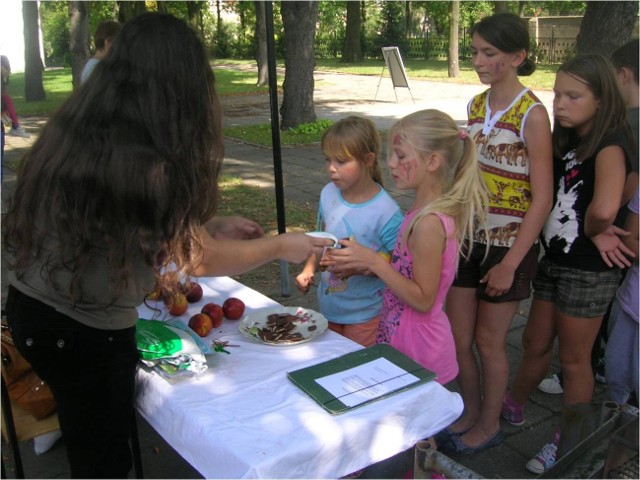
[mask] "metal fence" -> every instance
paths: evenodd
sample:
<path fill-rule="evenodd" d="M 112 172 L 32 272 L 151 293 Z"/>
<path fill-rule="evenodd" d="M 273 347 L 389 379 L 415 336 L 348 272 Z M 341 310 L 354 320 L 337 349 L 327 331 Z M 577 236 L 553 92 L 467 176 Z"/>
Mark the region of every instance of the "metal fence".
<path fill-rule="evenodd" d="M 564 36 L 551 29 L 550 36 L 538 36 L 537 41 L 532 42 L 531 55 L 536 63 L 561 63 L 573 55 L 576 42 L 575 36 Z M 407 39 L 404 46 L 400 48 L 403 58 L 412 59 L 447 60 L 449 42 L 448 37 L 430 34 L 425 37 Z M 338 58 L 340 54 L 335 44 L 317 41 L 314 46 L 316 58 Z M 471 56 L 470 45 L 470 38 L 466 29 L 459 38 L 459 60 L 470 60 Z"/>

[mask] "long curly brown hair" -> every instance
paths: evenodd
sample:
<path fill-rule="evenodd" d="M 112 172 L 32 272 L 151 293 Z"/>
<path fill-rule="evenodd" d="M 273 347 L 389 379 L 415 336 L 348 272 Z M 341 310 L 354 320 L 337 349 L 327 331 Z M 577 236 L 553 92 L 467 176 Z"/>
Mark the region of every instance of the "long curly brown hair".
<path fill-rule="evenodd" d="M 82 297 L 82 277 L 92 255 L 105 251 L 108 257 L 111 277 L 105 283 L 115 282 L 114 300 L 126 287 L 135 259 L 142 255 L 149 266 L 157 270 L 163 264 L 174 262 L 177 271 L 191 274 L 203 255 L 198 233 L 200 226 L 214 215 L 218 198 L 217 179 L 224 152 L 221 129 L 221 108 L 215 89 L 214 78 L 203 44 L 185 22 L 169 15 L 147 12 L 125 24 L 106 57 L 98 64 L 89 80 L 75 91 L 46 124 L 40 136 L 23 160 L 3 224 L 4 245 L 18 277 L 34 264 L 42 265 L 41 271 L 50 281 L 58 268 L 71 272 L 71 298 L 76 301 Z"/>

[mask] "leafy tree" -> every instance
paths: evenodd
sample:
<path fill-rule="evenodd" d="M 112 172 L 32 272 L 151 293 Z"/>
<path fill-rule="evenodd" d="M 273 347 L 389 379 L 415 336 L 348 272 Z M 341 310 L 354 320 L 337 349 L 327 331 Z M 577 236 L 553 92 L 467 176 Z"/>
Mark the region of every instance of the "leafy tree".
<path fill-rule="evenodd" d="M 57 65 L 71 65 L 71 59 L 69 49 L 69 35 L 70 29 L 67 2 L 56 1 L 40 2 L 40 17 L 43 39 L 43 45 L 45 62 L 48 66 Z"/>
<path fill-rule="evenodd" d="M 379 23 L 379 29 L 380 33 L 377 46 L 379 48 L 389 46 L 398 46 L 401 51 L 405 50 L 406 43 L 405 38 L 404 22 L 398 20 L 404 18 L 404 10 L 402 2 L 388 1 L 383 3 L 381 10 L 381 17 Z"/>
<path fill-rule="evenodd" d="M 593 1 L 588 3 L 586 9 L 576 41 L 576 52 L 581 53 L 598 53 L 608 56 L 613 51 L 631 38 L 633 30 L 638 18 L 638 1 L 619 1 L 613 2 Z"/>
<path fill-rule="evenodd" d="M 316 55 L 321 56 L 330 56 L 337 57 L 344 49 L 346 37 L 347 17 L 347 9 L 352 2 L 348 1 L 322 1 L 318 3 L 318 17 L 317 28 L 314 43 L 317 46 L 323 47 L 322 50 L 316 50 Z"/>
<path fill-rule="evenodd" d="M 283 101 L 280 111 L 282 118 L 282 129 L 294 128 L 301 124 L 314 122 L 316 118 L 313 101 L 314 79 L 313 73 L 315 64 L 314 51 L 314 38 L 318 13 L 318 3 L 303 1 L 287 1 L 281 3 L 281 11 L 284 28 L 285 52 L 285 77 L 283 87 Z"/>
<path fill-rule="evenodd" d="M 24 31 L 23 31 L 25 47 L 25 99 L 28 101 L 37 101 L 44 100 L 46 97 L 43 85 L 43 78 L 42 74 L 44 69 L 40 54 L 40 43 L 38 13 L 38 6 L 37 2 L 31 1 L 22 1 Z"/>

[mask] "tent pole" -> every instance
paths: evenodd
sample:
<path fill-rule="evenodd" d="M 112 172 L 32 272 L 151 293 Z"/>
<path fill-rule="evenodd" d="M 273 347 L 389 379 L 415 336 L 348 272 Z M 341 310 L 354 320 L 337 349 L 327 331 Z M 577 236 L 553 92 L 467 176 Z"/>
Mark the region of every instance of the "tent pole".
<path fill-rule="evenodd" d="M 286 232 L 284 193 L 281 147 L 279 114 L 277 84 L 276 61 L 274 34 L 273 7 L 271 1 L 265 1 L 265 6 L 266 32 L 268 67 L 270 105 L 271 115 L 272 147 L 273 151 L 274 173 L 278 230 L 279 235 Z M 284 298 L 290 296 L 289 278 L 288 269 L 288 263 L 282 260 L 280 262 L 280 273 L 281 293 Z"/>

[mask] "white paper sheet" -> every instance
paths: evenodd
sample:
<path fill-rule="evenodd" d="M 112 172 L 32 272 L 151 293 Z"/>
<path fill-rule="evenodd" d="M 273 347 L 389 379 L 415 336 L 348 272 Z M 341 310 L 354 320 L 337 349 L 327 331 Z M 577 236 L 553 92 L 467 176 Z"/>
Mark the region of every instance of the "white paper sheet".
<path fill-rule="evenodd" d="M 356 406 L 372 399 L 378 398 L 391 392 L 402 388 L 419 381 L 419 378 L 401 368 L 384 358 L 380 358 L 356 367 L 316 379 L 315 381 L 346 405 L 350 407 Z"/>

